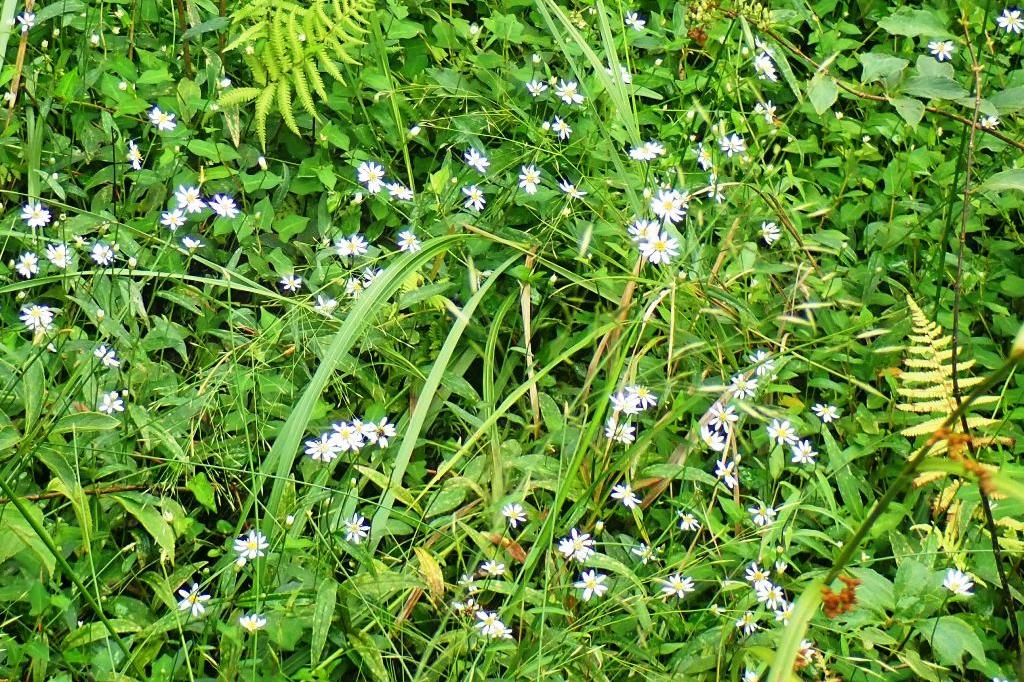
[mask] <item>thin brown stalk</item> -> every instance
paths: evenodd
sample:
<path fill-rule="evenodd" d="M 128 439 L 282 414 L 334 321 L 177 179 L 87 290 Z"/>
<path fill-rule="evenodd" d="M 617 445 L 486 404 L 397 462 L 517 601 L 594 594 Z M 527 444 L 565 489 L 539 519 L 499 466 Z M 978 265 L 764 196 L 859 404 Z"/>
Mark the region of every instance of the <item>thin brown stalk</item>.
<path fill-rule="evenodd" d="M 20 82 L 23 70 L 29 35 L 28 31 L 22 31 L 13 74 L 9 91 L 9 111 L 5 128 L 10 126 L 17 97 Z M 25 6 L 25 12 L 32 12 L 34 5 L 34 0 L 27 0 Z"/>
<path fill-rule="evenodd" d="M 973 135 L 975 131 L 980 131 L 998 139 L 1019 149 L 1024 151 L 1024 143 L 1017 141 L 997 130 L 980 126 L 976 117 L 972 120 L 951 112 L 926 104 L 925 111 L 944 117 L 970 127 Z M 862 91 L 835 77 L 836 85 L 845 92 L 859 98 L 877 102 L 892 104 L 891 97 Z M 820 64 L 784 39 L 774 31 L 768 29 L 764 32 L 773 38 L 790 51 L 816 70 L 821 68 Z"/>
<path fill-rule="evenodd" d="M 532 346 L 532 315 L 531 294 L 532 290 L 529 280 L 522 285 L 520 300 L 521 313 L 523 321 L 524 341 L 527 375 L 530 382 L 529 391 L 529 397 L 533 421 L 533 437 L 538 438 L 540 431 L 541 423 L 539 403 L 539 394 L 535 380 L 535 361 Z M 535 246 L 530 251 L 525 260 L 525 266 L 532 275 L 533 268 L 536 258 L 537 247 Z"/>
<path fill-rule="evenodd" d="M 975 154 L 977 124 L 980 114 L 982 83 L 981 79 L 982 67 L 978 60 L 965 24 L 965 43 L 971 62 L 974 81 L 974 105 L 968 141 L 962 202 L 961 227 L 958 237 L 957 271 L 952 286 L 954 295 L 951 352 L 951 368 L 953 395 L 958 407 L 962 405 L 962 394 L 958 379 L 959 345 L 959 322 L 962 297 L 962 282 L 970 201 L 970 186 Z M 992 516 L 990 500 L 984 486 L 978 485 L 985 525 L 989 535 L 999 579 L 1001 595 L 1011 633 L 1018 645 L 1018 651 L 1023 651 L 1012 595 L 1004 567 L 1004 559 L 999 539 L 999 532 Z M 966 414 L 961 413 L 959 420 L 962 431 L 970 437 L 970 429 Z M 967 443 L 972 459 L 977 460 L 977 454 L 973 439 L 968 436 Z"/>

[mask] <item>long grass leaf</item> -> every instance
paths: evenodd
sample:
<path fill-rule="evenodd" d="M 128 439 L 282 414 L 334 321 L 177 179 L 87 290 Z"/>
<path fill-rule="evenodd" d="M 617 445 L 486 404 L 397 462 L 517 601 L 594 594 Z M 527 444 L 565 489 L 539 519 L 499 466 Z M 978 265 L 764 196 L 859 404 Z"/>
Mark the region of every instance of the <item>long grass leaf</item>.
<path fill-rule="evenodd" d="M 390 517 L 390 511 L 395 499 L 394 489 L 400 488 L 414 448 L 436 393 L 453 354 L 478 305 L 482 301 L 493 284 L 520 257 L 516 255 L 506 260 L 487 278 L 461 311 L 444 342 L 417 398 L 416 406 L 408 423 L 396 456 L 391 476 L 391 484 L 385 492 L 380 505 L 374 515 L 371 528 L 370 552 L 372 552 L 383 537 L 383 531 Z"/>
<path fill-rule="evenodd" d="M 403 254 L 360 295 L 324 353 L 317 369 L 275 440 L 260 469 L 262 478 L 273 476 L 274 480 L 267 504 L 269 520 L 264 523 L 268 530 L 282 514 L 280 507 L 282 495 L 316 402 L 320 398 L 328 380 L 342 359 L 354 345 L 373 318 L 373 313 L 396 293 L 408 276 L 439 255 L 472 235 L 459 234 L 440 237 L 426 242 L 420 252 Z M 250 497 L 240 518 L 245 519 L 253 501 Z"/>

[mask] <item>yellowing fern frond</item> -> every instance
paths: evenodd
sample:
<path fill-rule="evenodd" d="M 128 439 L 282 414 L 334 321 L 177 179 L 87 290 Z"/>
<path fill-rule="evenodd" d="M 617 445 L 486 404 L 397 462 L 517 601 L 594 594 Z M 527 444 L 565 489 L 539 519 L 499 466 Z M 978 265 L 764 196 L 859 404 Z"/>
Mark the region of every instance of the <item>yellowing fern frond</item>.
<path fill-rule="evenodd" d="M 896 393 L 904 400 L 896 405 L 899 410 L 929 417 L 902 430 L 902 434 L 909 437 L 931 436 L 940 431 L 949 415 L 957 409 L 957 402 L 954 394 L 952 358 L 952 337 L 945 334 L 941 326 L 929 320 L 913 299 L 907 296 L 913 327 L 908 337 L 911 343 L 903 364 L 912 370 L 899 373 L 900 385 Z M 983 380 L 983 378 L 964 375 L 976 363 L 971 359 L 960 360 L 960 350 L 958 347 L 957 384 L 963 393 Z M 983 429 L 998 422 L 990 417 L 972 414 L 965 419 L 970 430 Z M 929 455 L 948 453 L 950 438 L 937 438 L 929 447 Z M 973 402 L 972 407 L 991 406 L 999 401 L 998 396 L 981 396 Z M 950 433 L 962 433 L 960 420 L 946 428 Z M 992 439 L 975 436 L 972 442 L 977 445 L 990 444 Z"/>

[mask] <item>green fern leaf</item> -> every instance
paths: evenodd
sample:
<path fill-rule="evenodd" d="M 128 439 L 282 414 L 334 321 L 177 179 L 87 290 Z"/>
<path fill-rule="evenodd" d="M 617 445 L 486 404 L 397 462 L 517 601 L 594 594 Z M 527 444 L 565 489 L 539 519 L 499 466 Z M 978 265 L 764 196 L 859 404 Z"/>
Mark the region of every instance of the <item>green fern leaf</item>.
<path fill-rule="evenodd" d="M 319 62 L 321 69 L 329 74 L 339 82 L 345 85 L 345 80 L 340 71 L 330 58 L 325 55 L 321 55 Z"/>
<path fill-rule="evenodd" d="M 289 53 L 285 43 L 286 35 L 286 21 L 281 11 L 277 11 L 270 23 L 269 32 L 270 41 L 274 55 L 282 72 L 287 72 L 291 61 Z"/>
<path fill-rule="evenodd" d="M 275 108 L 289 129 L 301 135 L 295 116 L 292 99 L 295 95 L 303 107 L 315 120 L 319 119 L 317 99 L 326 102 L 329 94 L 322 74 L 326 73 L 343 84 L 345 80 L 337 62 L 358 65 L 356 48 L 364 44 L 370 15 L 374 8 L 374 0 L 310 0 L 307 5 L 288 0 L 248 0 L 232 14 L 232 23 L 238 29 L 227 49 L 245 49 L 244 60 L 260 88 L 237 89 L 220 100 L 231 106 L 238 106 L 255 101 L 255 127 L 262 145 L 266 147 L 267 119 Z"/>
<path fill-rule="evenodd" d="M 278 82 L 277 89 L 277 103 L 279 112 L 288 128 L 297 135 L 302 136 L 294 116 L 292 105 L 291 88 L 288 79 L 282 79 Z"/>
<path fill-rule="evenodd" d="M 313 62 L 306 61 L 304 65 L 306 75 L 310 84 L 322 100 L 326 101 L 329 97 L 324 83 L 319 72 Z"/>
<path fill-rule="evenodd" d="M 266 86 L 261 93 L 256 101 L 255 110 L 255 123 L 257 135 L 261 142 L 262 147 L 266 149 L 266 122 L 272 106 L 277 88 L 276 84 L 273 83 Z"/>
<path fill-rule="evenodd" d="M 236 107 L 255 100 L 261 94 L 261 89 L 253 87 L 242 87 L 231 89 L 219 98 L 218 105 L 222 108 Z"/>
<path fill-rule="evenodd" d="M 303 69 L 296 69 L 293 73 L 293 81 L 296 95 L 303 107 L 315 121 L 318 117 L 313 99 Z"/>

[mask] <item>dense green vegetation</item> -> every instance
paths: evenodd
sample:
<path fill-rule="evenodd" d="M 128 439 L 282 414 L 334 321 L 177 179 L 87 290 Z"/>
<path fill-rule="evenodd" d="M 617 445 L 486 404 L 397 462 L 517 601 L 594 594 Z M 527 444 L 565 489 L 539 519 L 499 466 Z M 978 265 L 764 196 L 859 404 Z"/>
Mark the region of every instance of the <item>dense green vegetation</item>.
<path fill-rule="evenodd" d="M 1024 677 L 1024 480 L 1021 397 L 1024 168 L 1024 12 L 996 3 L 874 0 L 641 2 L 521 0 L 459 2 L 124 0 L 0 1 L 0 320 L 0 678 L 31 680 L 1013 680 Z"/>

